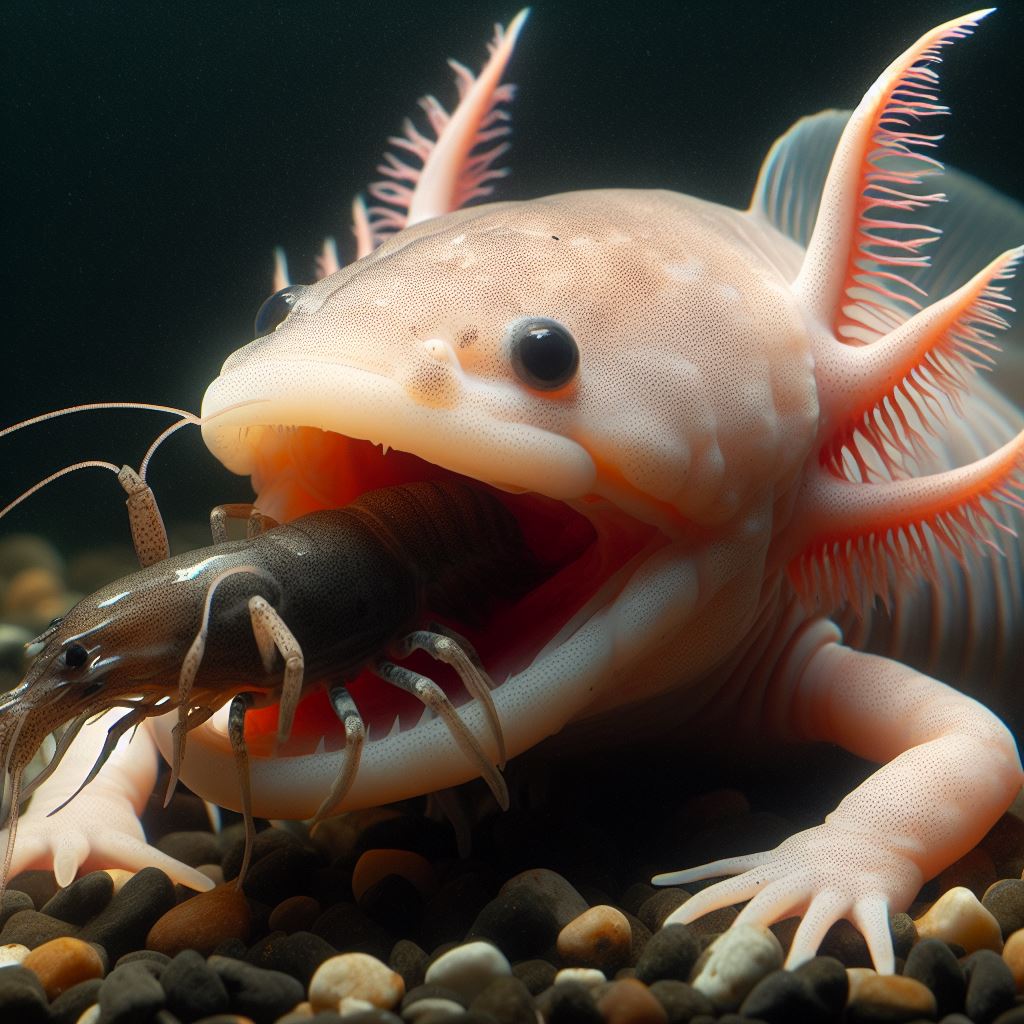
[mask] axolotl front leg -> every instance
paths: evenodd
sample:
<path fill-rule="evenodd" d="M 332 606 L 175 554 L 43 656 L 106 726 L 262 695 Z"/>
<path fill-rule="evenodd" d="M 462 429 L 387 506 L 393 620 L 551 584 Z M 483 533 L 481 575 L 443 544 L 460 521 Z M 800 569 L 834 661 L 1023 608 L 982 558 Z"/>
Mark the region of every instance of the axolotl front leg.
<path fill-rule="evenodd" d="M 843 647 L 834 624 L 819 621 L 804 632 L 761 695 L 765 726 L 786 739 L 833 743 L 884 766 L 846 797 L 820 825 L 794 835 L 772 851 L 735 857 L 656 877 L 657 884 L 679 884 L 726 875 L 734 876 L 704 889 L 678 908 L 665 923 L 688 923 L 713 910 L 749 899 L 737 922 L 766 925 L 792 916 L 803 916 L 788 954 L 788 968 L 813 957 L 831 924 L 846 917 L 864 934 L 877 970 L 888 974 L 895 969 L 888 915 L 908 906 L 924 882 L 973 847 L 1010 803 L 1024 781 L 1017 745 L 1007 728 L 985 707 L 963 694 L 900 663 Z"/>

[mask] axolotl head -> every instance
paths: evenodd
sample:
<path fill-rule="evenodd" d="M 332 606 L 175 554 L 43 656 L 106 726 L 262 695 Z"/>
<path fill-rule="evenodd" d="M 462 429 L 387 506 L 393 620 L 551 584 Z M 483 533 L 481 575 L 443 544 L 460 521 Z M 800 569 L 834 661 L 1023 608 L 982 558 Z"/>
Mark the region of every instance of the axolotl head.
<path fill-rule="evenodd" d="M 760 236 L 741 214 L 668 192 L 600 191 L 486 206 L 442 217 L 404 231 L 360 262 L 297 292 L 290 312 L 275 330 L 232 355 L 204 398 L 204 416 L 257 397 L 203 429 L 208 445 L 232 470 L 251 475 L 261 510 L 279 519 L 346 502 L 371 487 L 448 473 L 471 477 L 503 495 L 530 541 L 557 570 L 510 617 L 469 632 L 499 686 L 494 695 L 514 755 L 582 714 L 628 702 L 694 675 L 720 659 L 756 611 L 776 500 L 792 488 L 813 439 L 818 410 L 806 330 L 787 282 L 800 250 L 769 228 Z M 471 774 L 456 752 L 447 764 L 425 722 L 368 744 L 350 802 L 367 803 L 449 785 Z M 289 770 L 282 757 L 270 783 L 253 782 L 257 809 L 268 786 L 283 795 Z M 689 607 L 694 615 L 682 626 L 674 620 Z"/>

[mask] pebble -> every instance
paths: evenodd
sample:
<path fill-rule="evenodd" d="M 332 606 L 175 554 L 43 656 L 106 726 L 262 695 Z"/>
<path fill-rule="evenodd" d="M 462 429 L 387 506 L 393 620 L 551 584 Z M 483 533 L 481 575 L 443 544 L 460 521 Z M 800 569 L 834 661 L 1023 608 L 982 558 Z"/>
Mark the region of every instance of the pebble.
<path fill-rule="evenodd" d="M 11 916 L 0 931 L 0 944 L 15 943 L 25 945 L 31 949 L 57 938 L 74 935 L 79 931 L 77 927 L 34 910 L 21 910 Z"/>
<path fill-rule="evenodd" d="M 903 976 L 912 978 L 926 985 L 935 995 L 938 1015 L 942 1016 L 963 1010 L 967 983 L 963 968 L 946 943 L 936 939 L 923 939 L 911 950 L 904 967 Z"/>
<path fill-rule="evenodd" d="M 204 956 L 212 954 L 221 942 L 230 939 L 248 940 L 252 923 L 250 908 L 243 892 L 232 882 L 205 892 L 196 894 L 170 909 L 154 922 L 145 939 L 145 947 L 172 957 L 186 949 L 195 949 Z"/>
<path fill-rule="evenodd" d="M 310 896 L 296 895 L 283 900 L 274 907 L 268 919 L 268 925 L 271 931 L 283 931 L 288 932 L 309 931 L 323 910 L 319 902 Z"/>
<path fill-rule="evenodd" d="M 890 919 L 890 933 L 892 937 L 895 956 L 899 958 L 906 959 L 910 951 L 919 939 L 916 927 L 912 919 L 908 914 L 900 912 L 892 915 Z"/>
<path fill-rule="evenodd" d="M 961 946 L 968 953 L 983 949 L 998 951 L 1002 949 L 1002 933 L 998 922 L 970 890 L 963 887 L 956 887 L 943 894 L 924 915 L 915 921 L 920 938 L 935 938 Z"/>
<path fill-rule="evenodd" d="M 260 969 L 238 960 L 222 956 L 211 956 L 207 962 L 220 978 L 228 991 L 230 1008 L 233 1012 L 248 1015 L 257 1024 L 272 1024 L 277 1018 L 303 1000 L 305 993 L 300 982 L 283 972 Z"/>
<path fill-rule="evenodd" d="M 551 983 L 558 984 L 565 982 L 575 982 L 583 985 L 589 989 L 594 989 L 608 980 L 604 972 L 596 968 L 580 967 L 568 967 L 557 971 Z M 516 970 L 514 966 L 513 970 L 514 974 Z"/>
<path fill-rule="evenodd" d="M 359 904 L 368 889 L 389 875 L 396 875 L 407 880 L 424 896 L 430 896 L 437 888 L 437 879 L 433 865 L 418 853 L 400 849 L 377 849 L 368 850 L 362 854 L 353 869 L 351 885 L 354 898 Z"/>
<path fill-rule="evenodd" d="M 177 954 L 163 970 L 160 981 L 165 992 L 167 1009 L 184 1021 L 192 1021 L 202 1017 L 226 1011 L 229 1006 L 229 997 L 225 984 L 200 953 L 193 950 L 186 950 Z"/>
<path fill-rule="evenodd" d="M 698 941 L 687 925 L 673 924 L 663 927 L 651 936 L 636 964 L 636 977 L 647 984 L 664 979 L 687 981 L 699 954 Z"/>
<path fill-rule="evenodd" d="M 423 983 L 429 958 L 426 952 L 414 942 L 408 939 L 400 939 L 392 949 L 387 961 L 389 966 L 402 976 L 406 991 L 410 991 Z"/>
<path fill-rule="evenodd" d="M 555 985 L 539 995 L 536 1000 L 536 1008 L 543 1020 L 551 1024 L 605 1024 L 605 1019 L 593 998 L 589 989 L 577 982 L 567 982 Z"/>
<path fill-rule="evenodd" d="M 470 1004 L 468 1012 L 488 1015 L 499 1024 L 536 1024 L 536 1013 L 532 996 L 524 984 L 512 975 L 493 980 Z"/>
<path fill-rule="evenodd" d="M 16 913 L 25 910 L 34 909 L 34 904 L 30 896 L 22 891 L 9 888 L 4 892 L 0 906 L 0 929 Z"/>
<path fill-rule="evenodd" d="M 511 974 L 511 967 L 504 953 L 489 942 L 475 941 L 457 947 L 443 954 L 428 967 L 425 977 L 427 983 L 441 985 L 458 993 L 468 1004 L 494 979 Z"/>
<path fill-rule="evenodd" d="M 681 1024 L 701 1015 L 711 1019 L 715 1012 L 713 1004 L 706 996 L 698 992 L 689 983 L 667 979 L 654 982 L 648 989 L 664 1008 L 671 1024 Z"/>
<path fill-rule="evenodd" d="M 600 905 L 587 910 L 562 928 L 557 937 L 556 949 L 563 962 L 572 966 L 592 967 L 611 973 L 631 962 L 632 934 L 629 922 L 620 910 L 610 906 Z"/>
<path fill-rule="evenodd" d="M 298 979 L 306 987 L 321 964 L 337 955 L 335 948 L 315 934 L 303 931 L 290 934 L 272 934 L 250 949 L 245 956 L 246 961 L 257 967 L 284 972 Z"/>
<path fill-rule="evenodd" d="M 517 963 L 512 968 L 513 975 L 519 978 L 534 996 L 555 984 L 558 972 L 553 964 L 545 960 L 537 958 Z"/>
<path fill-rule="evenodd" d="M 1024 929 L 1020 929 L 1009 936 L 1004 945 L 1002 955 L 1015 979 L 1018 992 L 1024 990 Z"/>
<path fill-rule="evenodd" d="M 1024 879 L 1004 879 L 994 883 L 985 892 L 982 898 L 982 904 L 998 922 L 1004 939 L 1017 930 L 1024 928 Z"/>
<path fill-rule="evenodd" d="M 654 933 L 661 929 L 666 919 L 691 896 L 684 890 L 672 887 L 660 890 L 641 904 L 636 915 L 649 930 Z"/>
<path fill-rule="evenodd" d="M 390 874 L 380 879 L 364 891 L 358 906 L 369 918 L 392 935 L 418 933 L 423 904 L 422 894 L 409 880 L 400 875 Z"/>
<path fill-rule="evenodd" d="M 556 940 L 559 932 L 557 921 L 549 904 L 538 892 L 525 886 L 517 886 L 497 896 L 481 909 L 466 936 L 467 940 L 488 939 L 501 948 L 513 961 L 543 954 Z"/>
<path fill-rule="evenodd" d="M 597 1006 L 607 1024 L 667 1024 L 668 1017 L 664 1007 L 641 982 L 629 978 L 613 982 L 597 996 Z"/>
<path fill-rule="evenodd" d="M 21 964 L 30 952 L 28 947 L 19 943 L 8 943 L 0 947 L 0 967 L 12 964 Z"/>
<path fill-rule="evenodd" d="M 499 895 L 504 895 L 520 886 L 530 889 L 545 900 L 554 916 L 558 928 L 562 928 L 585 912 L 588 908 L 587 902 L 574 886 L 561 874 L 545 868 L 537 868 L 521 872 L 507 880 L 499 891 Z"/>
<path fill-rule="evenodd" d="M 999 877 L 996 867 L 989 853 L 981 847 L 976 847 L 943 870 L 935 880 L 939 892 L 944 892 L 955 887 L 964 887 L 969 889 L 981 900 L 982 895 Z"/>
<path fill-rule="evenodd" d="M 99 990 L 102 985 L 102 980 L 98 978 L 92 978 L 70 988 L 51 1002 L 50 1007 L 50 1013 L 54 1024 L 75 1024 L 86 1010 L 97 1003 Z"/>
<path fill-rule="evenodd" d="M 149 930 L 155 922 L 175 904 L 174 886 L 166 874 L 156 868 L 145 868 L 132 877 L 115 895 L 107 907 L 81 929 L 78 937 L 86 941 L 97 942 L 106 949 L 112 963 L 124 954 L 143 947 Z"/>
<path fill-rule="evenodd" d="M 150 1021 L 157 1011 L 163 1008 L 165 1001 L 165 994 L 161 983 L 155 978 L 145 962 L 137 961 L 114 969 L 103 982 L 98 992 L 98 1002 L 102 1024 L 137 1024 L 144 1021 Z"/>
<path fill-rule="evenodd" d="M 113 882 L 109 875 L 102 871 L 95 871 L 78 878 L 67 887 L 60 890 L 42 906 L 41 912 L 61 921 L 76 925 L 83 925 L 101 911 L 110 901 L 113 895 Z"/>
<path fill-rule="evenodd" d="M 697 967 L 697 974 L 693 981 L 694 988 L 708 997 L 716 1007 L 722 1010 L 732 1010 L 739 1006 L 748 993 L 761 978 L 782 966 L 783 950 L 776 936 L 766 928 L 740 924 L 719 936 L 706 951 Z"/>
<path fill-rule="evenodd" d="M 326 910 L 314 924 L 312 931 L 341 952 L 363 952 L 385 961 L 394 943 L 394 939 L 387 930 L 369 919 L 358 907 L 350 903 L 339 903 Z"/>
<path fill-rule="evenodd" d="M 998 953 L 986 949 L 978 951 L 966 958 L 963 965 L 967 980 L 967 987 L 964 1009 L 968 1017 L 978 1024 L 991 1024 L 999 1015 L 1013 1007 L 1016 994 L 1016 984 L 1010 968 Z"/>
<path fill-rule="evenodd" d="M 936 999 L 932 992 L 923 984 L 915 979 L 893 975 L 877 975 L 872 970 L 862 968 L 850 971 L 850 988 L 845 1017 L 846 1024 L 897 1024 L 921 1019 L 934 1019 L 936 1014 Z"/>
<path fill-rule="evenodd" d="M 399 1003 L 405 993 L 404 981 L 400 975 L 378 959 L 362 953 L 345 953 L 324 961 L 315 972 L 309 985 L 308 998 L 314 1010 L 337 1009 L 341 999 L 349 997 L 366 1001 L 372 1006 L 390 1010 Z"/>
<path fill-rule="evenodd" d="M 20 965 L 13 965 L 0 970 L 0 1020 L 14 1022 L 18 1024 L 50 1024 L 51 1019 L 45 992 L 41 983 L 35 973 Z"/>
<path fill-rule="evenodd" d="M 103 870 L 112 880 L 115 896 L 119 893 L 128 882 L 134 878 L 135 873 L 126 869 L 112 868 L 108 868 Z"/>
<path fill-rule="evenodd" d="M 845 970 L 841 963 L 829 957 L 817 957 L 793 971 L 779 970 L 767 975 L 757 983 L 742 1002 L 739 1011 L 742 1016 L 759 1020 L 769 1024 L 789 1024 L 798 1020 L 802 1024 L 828 1024 L 839 1015 L 846 1001 L 848 984 Z"/>
<path fill-rule="evenodd" d="M 103 961 L 96 949 L 87 943 L 73 937 L 63 937 L 47 942 L 31 951 L 23 962 L 23 966 L 33 971 L 39 977 L 48 999 L 52 1000 L 68 989 L 86 980 L 103 977 L 104 971 Z"/>

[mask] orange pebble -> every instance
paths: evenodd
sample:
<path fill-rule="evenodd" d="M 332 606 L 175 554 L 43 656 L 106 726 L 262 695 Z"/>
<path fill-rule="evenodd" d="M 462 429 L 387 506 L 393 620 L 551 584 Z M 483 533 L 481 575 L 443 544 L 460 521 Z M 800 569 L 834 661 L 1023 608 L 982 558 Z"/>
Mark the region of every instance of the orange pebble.
<path fill-rule="evenodd" d="M 45 943 L 32 950 L 22 962 L 22 966 L 31 969 L 37 976 L 42 984 L 48 999 L 53 1000 L 64 991 L 81 982 L 94 978 L 103 978 L 104 971 L 102 959 L 95 948 L 82 940 L 70 937 L 61 937 Z"/>
<path fill-rule="evenodd" d="M 358 860 L 353 871 L 352 890 L 357 903 L 361 900 L 367 890 L 388 875 L 398 875 L 407 879 L 424 895 L 430 895 L 436 888 L 436 876 L 432 865 L 420 855 L 410 851 L 391 849 L 373 849 L 365 852 Z"/>
<path fill-rule="evenodd" d="M 186 949 L 195 949 L 204 956 L 210 955 L 219 944 L 227 939 L 236 938 L 246 942 L 249 936 L 251 925 L 251 915 L 245 896 L 232 882 L 192 897 L 168 911 L 152 926 L 146 940 L 146 948 L 160 952 L 172 957 Z"/>

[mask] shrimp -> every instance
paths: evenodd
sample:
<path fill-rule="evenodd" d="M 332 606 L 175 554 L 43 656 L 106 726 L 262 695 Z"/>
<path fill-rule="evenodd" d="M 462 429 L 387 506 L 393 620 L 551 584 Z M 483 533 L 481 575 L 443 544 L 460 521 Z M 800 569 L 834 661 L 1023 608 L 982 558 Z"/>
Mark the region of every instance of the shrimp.
<path fill-rule="evenodd" d="M 218 506 L 211 515 L 213 546 L 161 559 L 83 599 L 34 640 L 39 652 L 21 684 L 0 700 L 0 762 L 11 779 L 11 824 L 3 879 L 12 861 L 18 805 L 52 772 L 86 721 L 115 708 L 127 709 L 111 728 L 95 765 L 71 799 L 95 777 L 124 734 L 148 718 L 178 710 L 169 797 L 178 774 L 188 732 L 228 704 L 228 732 L 235 755 L 247 838 L 241 885 L 254 838 L 245 726 L 247 712 L 278 703 L 277 746 L 288 741 L 301 696 L 321 686 L 345 731 L 345 755 L 337 780 L 312 820 L 317 823 L 341 803 L 356 776 L 368 728 L 346 684 L 364 670 L 415 698 L 443 720 L 459 749 L 475 764 L 502 809 L 508 807 L 503 731 L 490 693 L 493 684 L 469 640 L 434 619 L 471 622 L 497 601 L 514 598 L 534 580 L 537 567 L 510 511 L 487 488 L 462 480 L 446 479 L 387 487 L 366 493 L 344 508 L 313 512 L 280 526 L 246 505 Z M 453 669 L 469 695 L 484 706 L 490 750 L 464 724 L 453 701 L 433 678 L 401 663 L 419 651 Z M 41 774 L 22 790 L 23 772 L 46 735 L 58 732 L 56 754 Z M 137 518 L 159 518 L 151 493 L 137 475 L 126 469 L 121 475 L 130 503 L 141 494 L 146 512 Z M 226 540 L 226 519 L 247 516 L 249 524 L 246 540 Z"/>

